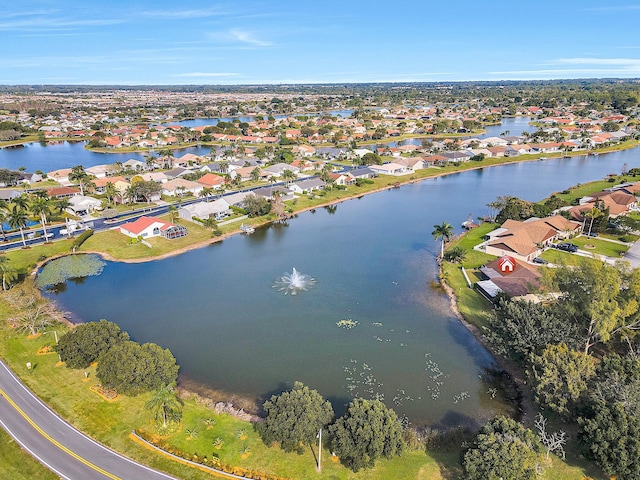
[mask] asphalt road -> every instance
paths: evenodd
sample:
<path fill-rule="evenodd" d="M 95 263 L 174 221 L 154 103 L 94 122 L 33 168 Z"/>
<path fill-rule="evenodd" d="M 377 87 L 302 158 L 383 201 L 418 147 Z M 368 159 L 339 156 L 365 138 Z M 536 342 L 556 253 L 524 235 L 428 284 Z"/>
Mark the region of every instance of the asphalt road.
<path fill-rule="evenodd" d="M 4 362 L 0 361 L 0 425 L 29 453 L 64 480 L 102 480 L 106 479 L 141 480 L 166 480 L 175 478 L 135 462 L 111 450 L 85 435 L 60 418 L 20 382 Z"/>

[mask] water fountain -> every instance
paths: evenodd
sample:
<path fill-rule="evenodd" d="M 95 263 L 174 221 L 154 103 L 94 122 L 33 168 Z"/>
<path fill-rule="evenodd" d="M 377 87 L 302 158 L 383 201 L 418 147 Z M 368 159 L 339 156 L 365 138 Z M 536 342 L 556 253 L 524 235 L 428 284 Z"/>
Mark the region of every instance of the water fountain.
<path fill-rule="evenodd" d="M 302 290 L 306 291 L 315 284 L 315 279 L 308 275 L 299 273 L 294 266 L 292 272 L 283 274 L 274 284 L 273 287 L 278 289 L 278 291 L 284 291 L 286 295 L 290 293 L 292 295 L 296 295 L 298 291 Z"/>

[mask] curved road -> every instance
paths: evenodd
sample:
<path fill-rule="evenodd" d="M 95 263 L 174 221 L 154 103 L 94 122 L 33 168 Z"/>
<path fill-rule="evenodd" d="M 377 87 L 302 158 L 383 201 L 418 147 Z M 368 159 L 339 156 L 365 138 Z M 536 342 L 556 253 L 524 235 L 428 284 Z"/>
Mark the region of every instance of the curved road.
<path fill-rule="evenodd" d="M 0 359 L 0 426 L 8 432 L 14 440 L 33 456 L 64 480 L 102 480 L 106 479 L 139 480 L 175 480 L 175 478 L 135 462 L 111 450 L 85 435 L 63 420 L 33 394 Z"/>

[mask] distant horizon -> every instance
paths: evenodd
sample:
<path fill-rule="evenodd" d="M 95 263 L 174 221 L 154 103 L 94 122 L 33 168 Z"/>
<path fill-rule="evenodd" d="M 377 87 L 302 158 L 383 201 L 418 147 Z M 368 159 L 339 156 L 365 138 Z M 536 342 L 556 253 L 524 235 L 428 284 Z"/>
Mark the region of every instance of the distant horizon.
<path fill-rule="evenodd" d="M 640 18 L 640 4 L 635 0 L 611 0 L 607 4 L 594 0 L 542 0 L 532 3 L 497 0 L 488 5 L 473 1 L 439 2 L 404 0 L 376 5 L 364 0 L 327 0 L 320 6 L 309 2 L 248 0 L 242 3 L 189 0 L 179 5 L 168 0 L 113 0 L 109 2 L 77 2 L 69 0 L 25 0 L 8 5 L 0 21 L 0 31 L 5 47 L 0 54 L 0 84 L 5 85 L 272 85 L 557 80 L 561 79 L 640 78 L 640 39 L 636 33 Z"/>
<path fill-rule="evenodd" d="M 471 80 L 431 81 L 411 81 L 347 82 L 319 82 L 297 83 L 253 83 L 221 84 L 204 83 L 176 84 L 137 84 L 115 83 L 111 84 L 73 83 L 65 84 L 48 83 L 0 84 L 0 88 L 23 87 L 37 88 L 52 87 L 80 87 L 101 88 L 124 87 L 137 87 L 141 88 L 152 87 L 159 87 L 166 88 L 175 87 L 186 88 L 190 87 L 199 88 L 207 87 L 218 88 L 249 87 L 321 87 L 370 85 L 374 86 L 395 85 L 437 85 L 460 84 L 477 84 L 499 86 L 503 83 L 552 83 L 575 82 L 619 82 L 640 83 L 640 76 L 627 78 L 621 77 L 600 77 L 578 78 L 538 79 Z"/>

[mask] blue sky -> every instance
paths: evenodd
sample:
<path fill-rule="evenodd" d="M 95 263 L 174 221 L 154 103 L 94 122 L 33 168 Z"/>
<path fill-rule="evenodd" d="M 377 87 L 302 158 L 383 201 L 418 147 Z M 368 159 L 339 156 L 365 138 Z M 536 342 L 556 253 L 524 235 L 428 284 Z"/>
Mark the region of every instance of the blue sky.
<path fill-rule="evenodd" d="M 377 0 L 309 0 L 235 1 L 94 1 L 1 0 L 0 27 L 0 84 L 249 84 L 549 79 L 563 78 L 640 77 L 640 0 L 579 0 L 493 1 Z"/>

